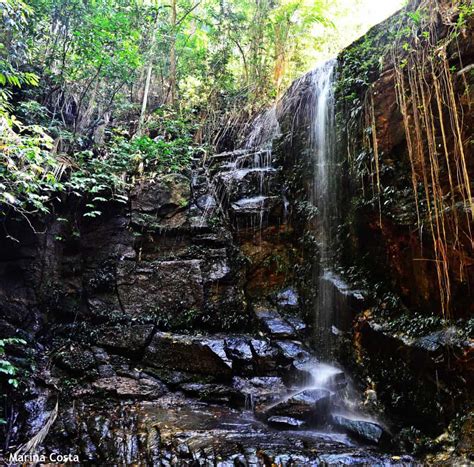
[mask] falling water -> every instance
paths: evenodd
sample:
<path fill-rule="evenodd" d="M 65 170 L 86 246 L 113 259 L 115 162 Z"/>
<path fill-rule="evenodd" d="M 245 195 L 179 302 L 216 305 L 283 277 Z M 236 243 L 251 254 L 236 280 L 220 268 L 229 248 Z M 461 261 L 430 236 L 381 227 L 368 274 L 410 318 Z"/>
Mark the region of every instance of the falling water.
<path fill-rule="evenodd" d="M 267 110 L 257 115 L 251 124 L 251 130 L 247 136 L 243 147 L 247 149 L 267 147 L 271 146 L 271 144 L 276 136 L 280 134 L 280 129 L 276 113 L 276 106 L 272 106 Z"/>
<path fill-rule="evenodd" d="M 339 205 L 338 187 L 340 183 L 338 179 L 338 167 L 335 148 L 335 111 L 334 88 L 335 60 L 330 60 L 317 67 L 311 74 L 313 93 L 311 124 L 310 145 L 314 166 L 312 195 L 312 203 L 317 209 L 315 225 L 320 254 L 320 261 L 314 281 L 318 292 L 314 303 L 315 319 L 315 335 L 317 348 L 323 357 L 330 357 L 332 352 L 333 337 L 332 332 L 336 304 L 334 298 L 334 291 L 329 282 L 325 279 L 326 273 L 334 268 L 334 245 L 335 231 L 338 223 Z"/>

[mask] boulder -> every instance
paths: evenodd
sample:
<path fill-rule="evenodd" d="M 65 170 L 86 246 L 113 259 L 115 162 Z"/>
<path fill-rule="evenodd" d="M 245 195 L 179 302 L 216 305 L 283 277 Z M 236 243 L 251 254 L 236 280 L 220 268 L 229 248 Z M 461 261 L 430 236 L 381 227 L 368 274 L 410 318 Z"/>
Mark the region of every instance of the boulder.
<path fill-rule="evenodd" d="M 299 295 L 293 288 L 289 287 L 281 291 L 276 295 L 275 302 L 278 307 L 285 310 L 297 310 L 299 306 Z"/>
<path fill-rule="evenodd" d="M 198 197 L 195 202 L 196 206 L 201 210 L 205 212 L 214 211 L 214 210 L 217 206 L 217 202 L 215 198 L 215 197 L 210 194 L 205 194 Z"/>
<path fill-rule="evenodd" d="M 264 330 L 269 333 L 273 337 L 282 338 L 294 336 L 296 331 L 288 322 L 283 319 L 277 311 L 269 310 L 262 310 L 256 312 L 257 319 L 259 320 Z"/>
<path fill-rule="evenodd" d="M 241 392 L 235 388 L 224 385 L 212 384 L 188 383 L 181 385 L 182 391 L 186 394 L 204 401 L 215 403 L 221 403 L 235 407 L 245 407 L 246 396 Z"/>
<path fill-rule="evenodd" d="M 283 202 L 280 196 L 265 196 L 262 195 L 239 199 L 231 204 L 228 210 L 233 225 L 238 229 L 244 229 L 248 228 L 255 229 L 259 229 L 271 222 L 280 223 L 284 217 L 284 209 Z"/>
<path fill-rule="evenodd" d="M 298 341 L 277 341 L 276 346 L 280 349 L 281 353 L 286 360 L 293 361 L 293 360 L 304 361 L 309 360 L 310 356 L 309 352 L 304 348 L 302 343 Z"/>
<path fill-rule="evenodd" d="M 233 363 L 233 368 L 238 372 L 248 373 L 252 373 L 253 354 L 250 345 L 250 341 L 247 339 L 239 337 L 233 337 L 225 340 L 225 347 L 226 353 L 228 357 Z"/>
<path fill-rule="evenodd" d="M 235 202 L 243 198 L 249 198 L 253 196 L 258 196 L 263 194 L 268 195 L 278 195 L 278 185 L 276 182 L 276 169 L 269 167 L 248 167 L 244 168 L 233 168 L 232 170 L 219 173 L 216 178 L 216 183 L 219 189 L 225 192 L 226 199 L 231 202 Z"/>
<path fill-rule="evenodd" d="M 121 264 L 118 270 L 118 277 L 117 288 L 122 306 L 127 313 L 134 316 L 145 315 L 152 317 L 160 310 L 169 310 L 178 313 L 182 311 L 202 307 L 204 299 L 203 282 L 201 267 L 201 260 L 195 259 L 191 260 L 161 261 L 146 262 L 146 261 Z"/>
<path fill-rule="evenodd" d="M 296 316 L 286 316 L 285 318 L 288 323 L 292 326 L 293 326 L 295 330 L 299 333 L 303 333 L 306 331 L 307 327 L 303 320 Z"/>
<path fill-rule="evenodd" d="M 239 390 L 246 398 L 248 408 L 253 409 L 257 412 L 263 412 L 266 405 L 273 403 L 286 396 L 288 391 L 281 378 L 279 377 L 265 376 L 267 377 L 255 377 L 251 378 L 233 377 L 233 387 Z"/>
<path fill-rule="evenodd" d="M 150 214 L 154 214 L 159 217 L 171 216 L 172 214 L 186 206 L 189 201 L 191 193 L 190 186 L 190 180 L 185 176 L 178 174 L 171 174 L 156 180 L 150 180 L 136 186 L 130 196 L 132 212 L 137 212 Z"/>
<path fill-rule="evenodd" d="M 143 359 L 144 363 L 153 367 L 206 375 L 210 375 L 219 380 L 231 379 L 232 371 L 227 362 L 220 354 L 212 349 L 217 347 L 215 340 L 208 341 L 204 338 L 194 338 L 189 336 L 183 335 L 170 334 L 159 332 L 154 335 L 146 350 Z"/>
<path fill-rule="evenodd" d="M 206 269 L 206 280 L 210 282 L 214 282 L 226 279 L 231 273 L 231 268 L 228 261 L 226 251 L 225 249 L 219 250 L 209 251 L 206 257 L 207 268 Z"/>
<path fill-rule="evenodd" d="M 334 324 L 336 328 L 345 331 L 350 329 L 354 318 L 356 314 L 368 308 L 367 301 L 361 291 L 352 289 L 342 278 L 331 271 L 325 271 L 320 280 L 320 287 L 325 289 L 324 293 L 332 296 L 332 301 L 334 309 L 335 322 Z"/>
<path fill-rule="evenodd" d="M 267 374 L 276 372 L 281 359 L 279 349 L 271 344 L 269 341 L 261 339 L 251 339 L 251 345 L 254 356 L 253 364 L 254 370 L 256 374 Z"/>
<path fill-rule="evenodd" d="M 97 343 L 102 346 L 109 349 L 113 349 L 120 352 L 126 352 L 127 354 L 134 353 L 144 350 L 154 331 L 154 325 L 138 325 L 126 327 L 125 326 L 106 328 L 99 331 L 99 336 L 97 339 Z"/>
<path fill-rule="evenodd" d="M 58 366 L 71 373 L 77 375 L 83 375 L 86 373 L 90 373 L 92 369 L 96 367 L 96 361 L 92 352 L 79 346 L 72 344 L 68 349 L 62 350 L 56 355 L 56 362 Z"/>
<path fill-rule="evenodd" d="M 157 380 L 149 377 L 142 377 L 137 379 L 121 376 L 115 376 L 111 377 L 100 378 L 92 384 L 92 387 L 97 390 L 105 392 L 120 398 L 149 399 L 157 398 L 166 393 L 166 386 Z"/>
<path fill-rule="evenodd" d="M 326 420 L 329 410 L 331 399 L 331 395 L 330 391 L 323 389 L 306 389 L 295 394 L 270 407 L 264 411 L 267 417 L 274 416 L 281 416 L 294 418 L 299 420 L 303 420 L 313 425 L 322 423 Z"/>
<path fill-rule="evenodd" d="M 382 440 L 385 432 L 383 428 L 378 424 L 374 422 L 350 418 L 342 415 L 331 415 L 331 421 L 336 427 L 341 428 L 348 432 L 350 434 L 360 439 L 370 443 L 379 444 Z"/>

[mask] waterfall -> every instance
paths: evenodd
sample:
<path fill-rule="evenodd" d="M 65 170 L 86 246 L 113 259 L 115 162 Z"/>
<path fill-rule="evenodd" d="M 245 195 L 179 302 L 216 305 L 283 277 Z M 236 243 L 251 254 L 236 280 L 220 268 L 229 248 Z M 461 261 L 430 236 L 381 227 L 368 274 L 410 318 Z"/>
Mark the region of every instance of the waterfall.
<path fill-rule="evenodd" d="M 335 264 L 335 256 L 334 243 L 339 214 L 339 185 L 337 155 L 335 145 L 335 114 L 334 81 L 336 59 L 325 62 L 317 67 L 310 75 L 312 90 L 312 96 L 310 122 L 310 136 L 309 140 L 311 155 L 313 159 L 313 183 L 311 195 L 311 203 L 318 209 L 314 224 L 320 254 L 319 267 L 315 267 L 314 285 L 317 290 L 317 295 L 314 301 L 315 329 L 315 343 L 320 354 L 324 357 L 331 357 L 333 342 L 333 332 L 338 304 L 335 299 L 334 290 L 327 278 Z"/>
<path fill-rule="evenodd" d="M 276 106 L 274 105 L 263 112 L 258 114 L 251 123 L 251 129 L 247 136 L 243 148 L 248 149 L 270 147 L 275 137 L 280 134 L 280 129 L 276 113 Z"/>

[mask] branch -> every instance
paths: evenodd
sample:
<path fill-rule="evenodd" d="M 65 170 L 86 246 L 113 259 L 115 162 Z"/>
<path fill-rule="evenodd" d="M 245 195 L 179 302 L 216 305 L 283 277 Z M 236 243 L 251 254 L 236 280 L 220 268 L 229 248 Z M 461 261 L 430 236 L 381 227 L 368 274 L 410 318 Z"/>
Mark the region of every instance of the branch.
<path fill-rule="evenodd" d="M 189 14 L 193 12 L 202 2 L 202 0 L 200 0 L 185 13 L 180 19 L 176 22 L 175 27 L 179 26 Z"/>

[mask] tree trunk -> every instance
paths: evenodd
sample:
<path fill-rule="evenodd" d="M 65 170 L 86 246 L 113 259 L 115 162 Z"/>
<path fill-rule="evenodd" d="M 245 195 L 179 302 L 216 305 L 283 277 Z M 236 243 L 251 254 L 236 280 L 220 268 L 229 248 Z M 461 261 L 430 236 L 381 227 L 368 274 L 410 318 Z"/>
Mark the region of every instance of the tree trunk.
<path fill-rule="evenodd" d="M 170 74 L 169 78 L 170 90 L 170 97 L 171 105 L 176 106 L 176 87 L 177 83 L 176 70 L 176 23 L 177 9 L 176 0 L 171 0 L 171 19 L 170 24 L 171 28 L 170 55 Z"/>
<path fill-rule="evenodd" d="M 139 120 L 138 124 L 138 128 L 137 132 L 140 132 L 144 122 L 146 111 L 149 92 L 152 72 L 152 58 L 150 58 L 150 61 L 148 66 L 143 97 L 141 111 Z"/>
<path fill-rule="evenodd" d="M 156 38 L 156 33 L 158 25 L 158 15 L 153 26 L 150 49 L 149 50 L 149 61 L 146 74 L 145 86 L 143 95 L 141 111 L 138 124 L 137 133 L 140 135 L 145 118 L 147 106 L 150 87 L 152 73 L 155 48 Z"/>

